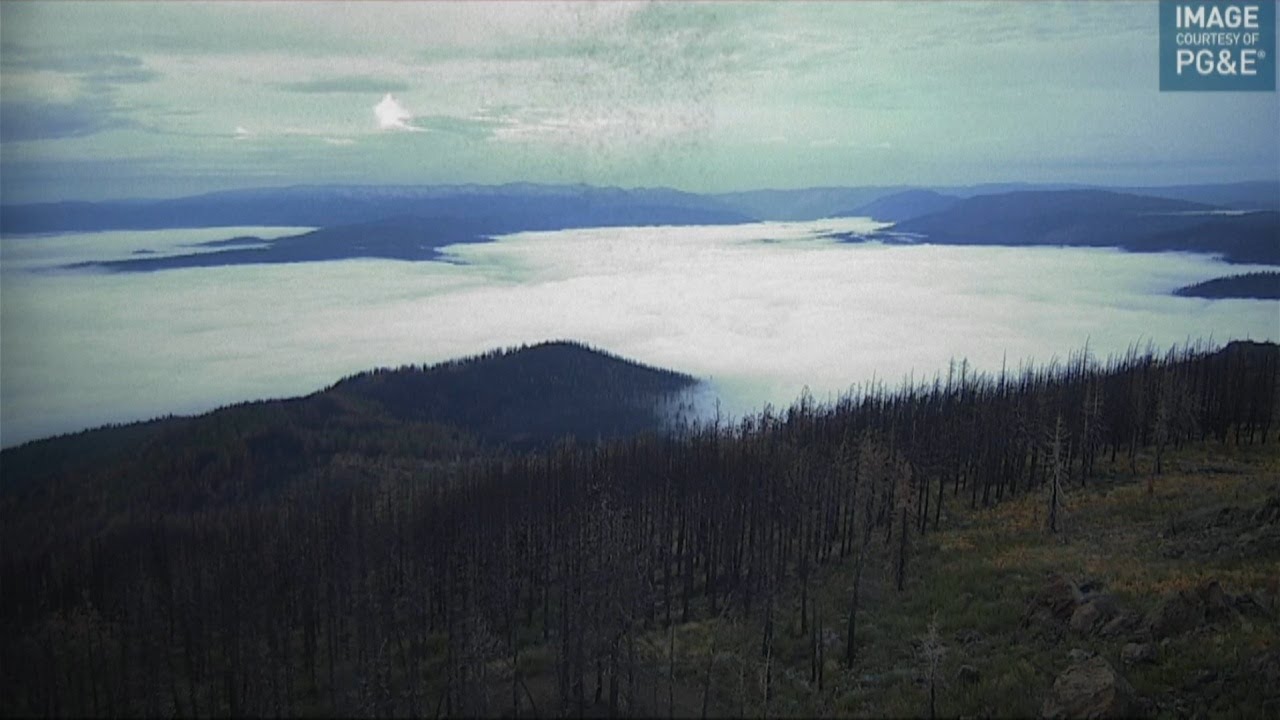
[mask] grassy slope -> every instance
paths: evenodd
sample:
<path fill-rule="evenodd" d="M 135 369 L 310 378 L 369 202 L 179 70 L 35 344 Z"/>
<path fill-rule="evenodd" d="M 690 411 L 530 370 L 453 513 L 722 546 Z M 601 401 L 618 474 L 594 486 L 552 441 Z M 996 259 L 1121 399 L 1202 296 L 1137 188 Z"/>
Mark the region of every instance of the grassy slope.
<path fill-rule="evenodd" d="M 1057 673 L 1067 667 L 1069 651 L 1079 647 L 1105 656 L 1158 711 L 1252 709 L 1260 715 L 1263 700 L 1276 693 L 1276 688 L 1260 687 L 1235 671 L 1280 639 L 1274 612 L 1275 583 L 1280 569 L 1280 549 L 1275 542 L 1246 545 L 1238 543 L 1249 523 L 1209 530 L 1191 528 L 1186 520 L 1225 507 L 1252 511 L 1280 493 L 1280 446 L 1236 448 L 1205 445 L 1180 453 L 1160 477 L 1141 467 L 1137 478 L 1122 470 L 1069 492 L 1067 530 L 1055 538 L 1043 529 L 1045 498 L 1038 492 L 989 510 L 961 514 L 956 528 L 927 539 L 925 570 L 916 582 L 929 588 L 901 606 L 905 632 L 923 633 L 923 615 L 936 608 L 942 628 L 978 630 L 978 640 L 968 645 L 953 641 L 949 671 L 966 662 L 981 670 L 981 680 L 971 686 L 952 681 L 938 710 L 947 714 L 1036 714 Z M 1097 581 L 1126 608 L 1145 614 L 1167 593 L 1197 588 L 1216 578 L 1229 593 L 1270 592 L 1273 615 L 1269 620 L 1225 623 L 1218 627 L 1205 626 L 1160 644 L 1157 662 L 1125 668 L 1119 655 L 1126 638 L 1085 637 L 1067 630 L 1059 637 L 1045 628 L 1021 624 L 1029 599 L 1055 571 L 1079 581 Z M 902 704 L 879 705 L 884 712 L 913 712 L 905 690 Z M 1206 670 L 1218 675 L 1217 688 L 1195 682 Z"/>
<path fill-rule="evenodd" d="M 1078 648 L 1101 654 L 1132 684 L 1150 712 L 1175 717 L 1204 711 L 1262 717 L 1264 704 L 1280 691 L 1248 673 L 1249 663 L 1270 648 L 1280 647 L 1280 625 L 1276 618 L 1276 585 L 1280 570 L 1280 522 L 1261 533 L 1236 526 L 1194 529 L 1188 520 L 1215 514 L 1223 507 L 1242 508 L 1250 514 L 1280 493 L 1280 446 L 1224 447 L 1210 443 L 1172 453 L 1161 476 L 1148 472 L 1153 460 L 1140 457 L 1137 476 L 1131 475 L 1123 458 L 1084 487 L 1068 487 L 1066 529 L 1055 536 L 1045 529 L 1045 495 L 1039 490 L 988 509 L 969 510 L 963 492 L 946 507 L 946 530 L 917 538 L 906 592 L 894 591 L 885 558 L 875 558 L 864 577 L 855 668 L 846 670 L 842 662 L 848 593 L 852 585 L 851 559 L 831 563 L 821 571 L 810 593 L 821 614 L 826 658 L 822 692 L 810 680 L 810 637 L 799 632 L 799 592 L 790 593 L 777 612 L 772 697 L 766 708 L 760 622 L 725 619 L 686 623 L 675 628 L 675 684 L 668 696 L 669 634 L 656 628 L 637 643 L 636 711 L 649 715 L 667 716 L 671 699 L 675 717 L 699 717 L 708 665 L 712 674 L 708 716 L 928 716 L 928 691 L 917 649 L 931 617 L 935 617 L 945 648 L 937 701 L 938 716 L 1037 716 L 1057 674 L 1069 665 L 1068 652 Z M 1129 637 L 1080 636 L 1064 626 L 1024 623 L 1029 602 L 1052 572 L 1099 585 L 1129 610 L 1145 615 L 1165 594 L 1218 579 L 1228 593 L 1259 592 L 1271 608 L 1271 617 L 1204 626 L 1160 644 L 1154 664 L 1126 666 L 1119 655 Z M 522 650 L 521 667 L 543 713 L 555 707 L 554 649 L 535 646 Z M 509 663 L 495 664 L 490 708 L 510 710 Z M 977 670 L 976 680 L 959 677 L 965 664 Z M 604 704 L 588 708 L 587 715 L 606 715 Z"/>

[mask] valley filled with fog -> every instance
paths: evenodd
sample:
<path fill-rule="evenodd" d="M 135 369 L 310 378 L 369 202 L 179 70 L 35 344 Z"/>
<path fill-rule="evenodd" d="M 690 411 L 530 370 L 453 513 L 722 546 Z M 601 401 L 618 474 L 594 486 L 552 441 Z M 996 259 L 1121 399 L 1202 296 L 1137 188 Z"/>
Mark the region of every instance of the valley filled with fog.
<path fill-rule="evenodd" d="M 1102 357 L 1137 342 L 1162 348 L 1191 339 L 1280 339 L 1275 301 L 1182 299 L 1169 293 L 1184 285 L 1252 268 L 1200 255 L 1087 248 L 908 245 L 840 241 L 883 226 L 867 219 L 846 218 L 810 222 L 681 227 L 597 228 L 511 234 L 492 242 L 446 247 L 441 262 L 363 260 L 125 272 L 67 266 L 200 251 L 201 244 L 241 236 L 269 238 L 298 233 L 299 228 L 215 228 L 4 237 L 0 246 L 0 318 L 6 331 L 0 350 L 0 441 L 4 446 L 108 423 L 199 412 L 237 401 L 308 394 L 352 373 L 381 366 L 434 362 L 502 347 L 551 339 L 576 339 L 637 361 L 698 375 L 729 416 L 793 401 L 806 385 L 819 401 L 875 379 L 894 385 L 946 373 L 949 360 L 965 358 L 981 372 L 1065 355 L 1085 345 Z"/>

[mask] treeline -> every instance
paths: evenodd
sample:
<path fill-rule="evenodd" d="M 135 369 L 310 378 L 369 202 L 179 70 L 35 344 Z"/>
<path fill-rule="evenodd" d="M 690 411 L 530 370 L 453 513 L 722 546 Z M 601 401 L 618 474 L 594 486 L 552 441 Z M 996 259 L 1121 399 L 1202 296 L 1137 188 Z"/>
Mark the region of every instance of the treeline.
<path fill-rule="evenodd" d="M 371 402 L 385 414 L 400 420 L 446 423 L 466 428 L 488 443 L 523 449 L 547 447 L 566 434 L 588 441 L 632 435 L 661 428 L 681 400 L 681 395 L 698 385 L 695 377 L 644 365 L 574 342 L 556 341 L 492 352 L 430 366 L 407 366 L 358 374 L 336 383 L 325 394 Z"/>
<path fill-rule="evenodd" d="M 362 458 L 369 482 L 334 484 L 321 469 L 266 496 L 179 512 L 134 500 L 104 524 L 70 521 L 51 527 L 45 542 L 6 543 L 0 564 L 0 712 L 6 715 L 415 715 L 665 715 L 673 700 L 652 696 L 671 677 L 652 638 L 681 622 L 729 615 L 760 630 L 751 672 L 774 673 L 774 628 L 797 621 L 803 633 L 815 626 L 807 598 L 821 566 L 849 562 L 855 571 L 844 627 L 843 662 L 857 665 L 861 578 L 872 569 L 903 589 L 915 539 L 942 526 L 954 504 L 991 505 L 1009 497 L 1085 483 L 1103 466 L 1135 470 L 1140 453 L 1161 466 L 1166 449 L 1195 440 L 1245 444 L 1277 441 L 1280 347 L 1236 342 L 1218 352 L 1194 346 L 1157 354 L 1149 348 L 1099 362 L 1085 352 L 1058 363 L 994 375 L 975 373 L 962 363 L 931 383 L 895 388 L 878 385 L 825 406 L 803 397 L 787 410 L 768 410 L 733 423 L 714 420 L 669 436 L 646 435 L 589 446 L 562 443 L 550 451 L 414 466 Z M 5 518 L 53 511 L 9 500 Z M 180 492 L 185 477 L 152 478 Z"/>
<path fill-rule="evenodd" d="M 1180 296 L 1217 299 L 1222 298 L 1246 298 L 1280 300 L 1280 271 L 1260 271 L 1251 273 L 1231 275 L 1208 280 L 1179 288 L 1173 293 Z"/>

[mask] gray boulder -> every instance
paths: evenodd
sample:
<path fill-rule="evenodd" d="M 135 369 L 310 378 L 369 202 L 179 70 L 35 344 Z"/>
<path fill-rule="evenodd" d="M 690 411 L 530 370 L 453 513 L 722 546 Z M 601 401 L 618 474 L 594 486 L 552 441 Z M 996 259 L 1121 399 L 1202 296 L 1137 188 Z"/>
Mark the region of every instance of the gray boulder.
<path fill-rule="evenodd" d="M 1128 643 L 1122 648 L 1121 655 L 1122 662 L 1126 665 L 1130 665 L 1142 663 L 1150 663 L 1155 661 L 1157 654 L 1156 646 L 1152 643 Z"/>
<path fill-rule="evenodd" d="M 1134 690 L 1124 678 L 1102 656 L 1094 656 L 1072 664 L 1056 678 L 1053 687 L 1042 708 L 1041 716 L 1048 719 L 1071 718 L 1115 718 L 1131 716 L 1137 707 Z"/>
<path fill-rule="evenodd" d="M 1072 630 L 1082 635 L 1090 635 L 1104 626 L 1111 620 L 1121 614 L 1122 610 L 1115 598 L 1109 595 L 1100 594 L 1086 597 L 1075 609 L 1070 618 L 1069 625 Z"/>
<path fill-rule="evenodd" d="M 1083 596 L 1076 584 L 1070 579 L 1058 572 L 1048 576 L 1043 584 L 1031 601 L 1027 612 L 1026 621 L 1056 622 L 1069 620 Z"/>

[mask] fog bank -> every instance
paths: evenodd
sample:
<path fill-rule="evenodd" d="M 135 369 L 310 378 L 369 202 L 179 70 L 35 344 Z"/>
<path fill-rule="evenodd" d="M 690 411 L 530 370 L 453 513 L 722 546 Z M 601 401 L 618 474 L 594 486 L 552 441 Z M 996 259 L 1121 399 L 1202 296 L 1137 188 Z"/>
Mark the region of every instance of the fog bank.
<path fill-rule="evenodd" d="M 4 445 L 101 424 L 198 411 L 241 400 L 306 394 L 345 375 L 378 366 L 433 362 L 498 347 L 557 338 L 577 339 L 636 360 L 693 374 L 711 381 L 727 414 L 739 414 L 769 403 L 788 405 L 806 385 L 820 401 L 874 377 L 892 382 L 944 372 L 950 359 L 966 358 L 980 370 L 998 371 L 1002 362 L 1047 361 L 1088 344 L 1100 356 L 1149 339 L 1160 347 L 1191 338 L 1280 340 L 1280 304 L 1265 301 L 1180 298 L 1168 294 L 1180 286 L 1249 269 L 1186 253 L 1132 254 L 1108 249 L 972 247 L 837 242 L 828 233 L 869 231 L 879 225 L 865 219 L 704 227 L 609 228 L 514 234 L 490 243 L 448 248 L 448 263 L 361 260 L 126 273 L 50 270 L 62 264 L 120 258 L 140 249 L 187 253 L 191 243 L 249 234 L 271 237 L 297 230 L 249 228 L 4 238 L 0 281 L 0 442 Z"/>

